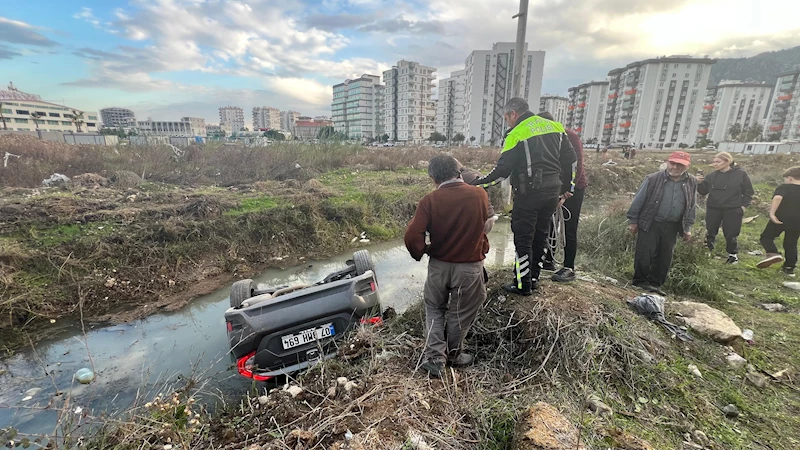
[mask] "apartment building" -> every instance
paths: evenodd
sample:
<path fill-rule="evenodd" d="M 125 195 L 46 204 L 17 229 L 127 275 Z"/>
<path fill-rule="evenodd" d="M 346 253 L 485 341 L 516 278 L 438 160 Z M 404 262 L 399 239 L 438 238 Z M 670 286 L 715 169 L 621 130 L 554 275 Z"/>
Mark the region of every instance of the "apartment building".
<path fill-rule="evenodd" d="M 709 87 L 704 98 L 699 126 L 697 134 L 697 140 L 706 138 L 714 142 L 721 142 L 729 139 L 729 130 L 736 123 L 743 129 L 756 126 L 762 127 L 768 112 L 773 86 L 763 83 L 749 83 L 732 80 L 723 80 L 717 86 Z"/>
<path fill-rule="evenodd" d="M 553 115 L 554 120 L 563 124 L 566 122 L 569 103 L 569 99 L 565 97 L 554 95 L 543 95 L 540 100 L 539 105 L 539 111 L 541 112 L 546 111 Z"/>
<path fill-rule="evenodd" d="M 411 61 L 401 60 L 389 70 L 383 72 L 383 80 L 385 85 L 384 108 L 384 132 L 388 135 L 390 140 L 411 143 L 424 143 L 435 130 L 436 111 L 432 96 L 436 69 Z"/>
<path fill-rule="evenodd" d="M 358 79 L 349 79 L 333 86 L 333 96 L 331 108 L 334 127 L 335 131 L 341 133 L 354 140 L 368 140 L 378 137 L 382 128 L 380 121 L 383 115 L 379 112 L 383 107 L 382 102 L 384 86 L 380 84 L 381 80 L 380 76 L 364 74 Z"/>
<path fill-rule="evenodd" d="M 507 42 L 494 43 L 491 50 L 475 50 L 465 60 L 466 83 L 465 90 L 464 120 L 467 140 L 475 136 L 475 143 L 499 145 L 503 138 L 506 126 L 503 116 L 503 108 L 506 102 L 513 97 L 513 81 L 515 53 L 515 43 Z M 545 55 L 545 51 L 528 51 L 526 42 L 523 60 L 522 81 L 522 96 L 534 110 L 539 105 L 541 90 Z"/>
<path fill-rule="evenodd" d="M 609 89 L 609 81 L 592 81 L 568 89 L 568 97 L 567 116 L 565 124 L 567 128 L 572 129 L 585 143 L 598 142 L 603 138 L 607 94 Z"/>
<path fill-rule="evenodd" d="M 700 58 L 683 55 L 674 55 L 635 62 L 608 72 L 608 91 L 602 137 L 604 143 L 622 142 L 635 144 L 640 147 L 667 148 L 694 144 L 698 133 L 711 66 L 716 61 L 707 57 Z"/>
<path fill-rule="evenodd" d="M 450 73 L 450 77 L 439 80 L 438 85 L 438 99 L 436 103 L 436 132 L 440 133 L 450 139 L 461 132 L 467 138 L 466 133 L 464 117 L 465 96 L 466 88 L 466 70 L 461 70 Z"/>
<path fill-rule="evenodd" d="M 294 134 L 294 125 L 301 115 L 298 111 L 280 111 L 280 129 L 289 133 Z"/>
<path fill-rule="evenodd" d="M 180 119 L 183 122 L 188 122 L 190 127 L 190 131 L 192 136 L 207 136 L 207 126 L 204 118 L 188 117 L 184 117 Z"/>
<path fill-rule="evenodd" d="M 230 126 L 232 132 L 237 132 L 245 128 L 245 122 L 242 108 L 233 106 L 227 106 L 219 108 L 220 120 L 220 125 L 225 125 Z"/>
<path fill-rule="evenodd" d="M 280 110 L 276 108 L 267 106 L 260 107 L 254 107 L 252 110 L 252 122 L 253 126 L 252 130 L 267 129 L 272 129 L 277 130 L 281 129 L 281 123 Z"/>
<path fill-rule="evenodd" d="M 39 95 L 26 93 L 18 90 L 11 82 L 7 90 L 0 90 L 0 130 L 29 131 L 80 132 L 98 132 L 100 124 L 98 113 L 85 111 L 44 101 Z"/>
<path fill-rule="evenodd" d="M 100 110 L 100 116 L 104 128 L 125 128 L 135 126 L 136 119 L 133 111 L 129 109 L 116 107 L 111 107 L 109 108 L 104 108 Z"/>
<path fill-rule="evenodd" d="M 769 141 L 792 140 L 800 139 L 800 109 L 798 105 L 800 98 L 800 70 L 779 74 L 777 79 L 765 128 L 764 137 Z"/>

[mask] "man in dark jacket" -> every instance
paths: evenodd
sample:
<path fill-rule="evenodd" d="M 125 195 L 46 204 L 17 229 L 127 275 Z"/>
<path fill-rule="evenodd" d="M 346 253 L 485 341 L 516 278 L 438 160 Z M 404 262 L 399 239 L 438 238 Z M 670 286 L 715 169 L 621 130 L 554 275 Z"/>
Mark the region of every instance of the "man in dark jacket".
<path fill-rule="evenodd" d="M 489 241 L 483 229 L 488 218 L 489 205 L 487 193 L 466 183 L 461 179 L 457 161 L 450 155 L 438 155 L 429 161 L 428 172 L 437 189 L 422 198 L 404 236 L 406 247 L 413 258 L 419 262 L 425 253 L 430 257 L 424 291 L 426 343 L 425 360 L 421 367 L 432 377 L 440 377 L 446 363 L 453 366 L 465 366 L 473 363 L 473 357 L 462 351 L 463 342 L 486 296 L 483 267 L 483 261 L 489 249 Z M 430 234 L 430 242 L 426 241 L 426 232 Z"/>
<path fill-rule="evenodd" d="M 661 295 L 666 295 L 661 289 L 668 275 L 678 234 L 687 242 L 691 237 L 691 228 L 695 221 L 696 213 L 696 179 L 687 173 L 691 159 L 689 154 L 683 151 L 675 151 L 668 157 L 666 170 L 648 175 L 636 194 L 627 214 L 631 233 L 637 235 L 634 265 L 633 285 Z"/>
<path fill-rule="evenodd" d="M 588 184 L 584 168 L 584 152 L 580 137 L 571 130 L 567 129 L 566 132 L 570 143 L 576 154 L 577 159 L 575 181 L 570 190 L 561 194 L 561 202 L 569 213 L 565 213 L 564 230 L 565 241 L 563 266 L 560 270 L 556 271 L 554 256 L 552 249 L 546 248 L 543 269 L 555 271 L 550 280 L 561 282 L 570 282 L 575 280 L 575 260 L 577 252 L 578 242 L 577 232 L 581 210 L 586 188 Z M 540 112 L 539 116 L 550 120 L 554 120 L 552 115 L 548 112 Z"/>
<path fill-rule="evenodd" d="M 509 176 L 514 194 L 512 217 L 512 228 L 516 253 L 515 280 L 503 286 L 506 291 L 528 296 L 536 288 L 542 265 L 553 213 L 558 204 L 560 194 L 570 190 L 574 180 L 576 156 L 561 124 L 535 115 L 529 111 L 527 102 L 520 98 L 513 98 L 504 106 L 504 118 L 511 128 L 507 133 L 501 155 L 495 167 L 487 176 L 475 180 L 472 184 L 487 187 L 498 183 Z"/>

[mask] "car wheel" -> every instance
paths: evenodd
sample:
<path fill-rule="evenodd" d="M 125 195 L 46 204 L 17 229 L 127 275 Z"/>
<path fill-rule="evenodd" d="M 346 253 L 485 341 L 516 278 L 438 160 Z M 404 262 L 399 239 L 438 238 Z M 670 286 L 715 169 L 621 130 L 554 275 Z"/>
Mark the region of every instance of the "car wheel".
<path fill-rule="evenodd" d="M 231 286 L 230 302 L 230 306 L 235 309 L 240 307 L 247 300 L 253 296 L 255 289 L 255 284 L 252 279 L 245 279 L 236 282 Z"/>
<path fill-rule="evenodd" d="M 353 255 L 353 260 L 356 268 L 356 272 L 359 276 L 371 270 L 374 274 L 376 272 L 374 264 L 367 250 L 358 250 Z"/>

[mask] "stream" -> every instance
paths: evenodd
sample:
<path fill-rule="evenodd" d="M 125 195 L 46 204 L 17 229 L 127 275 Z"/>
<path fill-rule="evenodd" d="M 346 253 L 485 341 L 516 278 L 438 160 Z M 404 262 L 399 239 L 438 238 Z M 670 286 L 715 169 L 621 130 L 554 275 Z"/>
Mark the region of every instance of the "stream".
<path fill-rule="evenodd" d="M 96 416 L 104 412 L 112 414 L 144 403 L 159 393 L 169 393 L 174 383 L 191 376 L 203 383 L 206 400 L 225 398 L 235 400 L 252 385 L 231 367 L 223 313 L 229 306 L 229 285 L 210 294 L 196 299 L 180 311 L 152 315 L 143 319 L 118 325 L 86 324 L 85 334 L 79 322 L 58 322 L 52 326 L 63 328 L 54 338 L 35 342 L 35 349 L 28 345 L 10 357 L 0 360 L 0 428 L 15 427 L 20 433 L 37 435 L 54 433 L 65 397 L 70 399 L 69 414 L 74 414 L 77 407 Z M 420 298 L 427 268 L 427 256 L 419 264 L 410 257 L 401 239 L 363 247 L 370 251 L 380 283 L 382 308 L 393 307 L 400 314 L 414 301 Z M 329 273 L 342 268 L 352 256 L 351 252 L 335 257 L 285 269 L 269 269 L 253 279 L 263 287 L 317 282 Z M 486 260 L 486 266 L 499 266 L 513 261 L 514 255 L 510 222 L 500 220 L 489 235 L 491 248 Z M 94 367 L 96 378 L 92 384 L 84 385 L 72 380 L 76 370 Z"/>

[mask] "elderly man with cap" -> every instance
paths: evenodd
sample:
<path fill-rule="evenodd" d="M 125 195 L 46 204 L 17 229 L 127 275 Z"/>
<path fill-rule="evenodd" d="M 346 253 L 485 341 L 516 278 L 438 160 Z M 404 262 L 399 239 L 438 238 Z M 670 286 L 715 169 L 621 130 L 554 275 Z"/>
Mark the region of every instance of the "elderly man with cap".
<path fill-rule="evenodd" d="M 691 237 L 691 228 L 695 221 L 696 213 L 696 179 L 687 172 L 691 159 L 690 155 L 683 151 L 675 151 L 667 160 L 667 166 L 665 170 L 648 175 L 636 194 L 627 213 L 631 234 L 637 235 L 635 255 L 633 285 L 648 291 L 665 295 L 661 288 L 666 281 L 671 264 L 675 245 L 679 235 L 687 242 Z"/>

